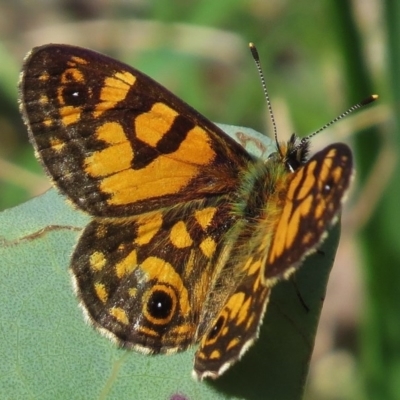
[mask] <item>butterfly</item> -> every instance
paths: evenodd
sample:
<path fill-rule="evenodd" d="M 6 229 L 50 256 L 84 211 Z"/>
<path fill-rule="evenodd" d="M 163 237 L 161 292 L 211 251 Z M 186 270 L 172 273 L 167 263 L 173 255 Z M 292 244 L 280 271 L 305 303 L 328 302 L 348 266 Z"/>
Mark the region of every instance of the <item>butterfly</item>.
<path fill-rule="evenodd" d="M 78 209 L 90 215 L 91 220 L 80 236 L 70 260 L 70 269 L 75 290 L 88 321 L 103 334 L 122 346 L 148 354 L 177 352 L 197 343 L 193 374 L 198 379 L 218 377 L 240 358 L 257 337 L 272 288 L 279 280 L 286 279 L 300 266 L 304 258 L 318 246 L 337 217 L 353 174 L 352 152 L 346 144 L 333 143 L 309 158 L 309 140 L 292 135 L 286 143 L 277 143 L 276 151 L 264 159 L 253 156 L 218 127 L 155 81 L 137 70 L 116 60 L 90 50 L 62 44 L 51 44 L 35 48 L 26 57 L 20 79 L 20 108 L 37 156 L 56 188 Z"/>

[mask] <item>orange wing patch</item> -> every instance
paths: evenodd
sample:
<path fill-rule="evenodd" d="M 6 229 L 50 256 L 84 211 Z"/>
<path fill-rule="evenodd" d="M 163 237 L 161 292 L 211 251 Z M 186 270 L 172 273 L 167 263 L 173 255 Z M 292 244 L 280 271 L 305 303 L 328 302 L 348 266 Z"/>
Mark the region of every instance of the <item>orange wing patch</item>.
<path fill-rule="evenodd" d="M 238 173 L 246 168 L 251 157 L 235 142 L 223 134 L 217 127 L 201 116 L 174 95 L 135 69 L 102 55 L 82 49 L 59 45 L 36 48 L 27 59 L 21 86 L 23 113 L 29 129 L 32 142 L 59 190 L 71 199 L 76 206 L 96 216 L 120 216 L 135 215 L 199 198 L 207 194 L 227 193 L 237 186 Z M 226 159 L 232 159 L 232 164 L 227 168 Z"/>
<path fill-rule="evenodd" d="M 273 285 L 280 278 L 287 278 L 295 269 L 309 252 L 314 250 L 318 244 L 322 241 L 327 230 L 334 222 L 343 202 L 345 190 L 349 187 L 352 176 L 352 156 L 351 151 L 345 144 L 337 144 L 329 146 L 316 154 L 305 164 L 287 178 L 288 184 L 286 192 L 281 194 L 284 199 L 281 213 L 276 225 L 268 254 L 264 275 L 267 285 Z"/>

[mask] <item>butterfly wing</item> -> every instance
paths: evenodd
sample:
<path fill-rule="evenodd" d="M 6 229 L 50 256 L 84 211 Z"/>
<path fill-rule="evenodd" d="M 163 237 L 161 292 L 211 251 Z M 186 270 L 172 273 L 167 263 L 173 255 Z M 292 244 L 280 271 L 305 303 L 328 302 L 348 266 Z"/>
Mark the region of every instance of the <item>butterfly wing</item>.
<path fill-rule="evenodd" d="M 184 349 L 195 342 L 195 336 L 204 304 L 214 278 L 215 269 L 212 261 L 220 249 L 219 238 L 231 224 L 223 207 L 203 206 L 186 204 L 184 210 L 156 211 L 127 220 L 95 218 L 85 229 L 74 251 L 70 266 L 76 290 L 88 320 L 105 335 L 125 347 L 132 348 L 145 353 L 168 353 Z M 221 290 L 230 290 L 229 286 Z"/>
<path fill-rule="evenodd" d="M 258 336 L 259 328 L 265 312 L 270 293 L 270 288 L 263 285 L 261 281 L 261 260 L 257 257 L 253 257 L 243 263 L 241 280 L 235 290 L 229 295 L 220 311 L 209 325 L 208 330 L 202 337 L 195 358 L 193 376 L 197 379 L 201 380 L 206 377 L 216 378 L 222 374 L 244 354 Z"/>
<path fill-rule="evenodd" d="M 213 124 L 162 86 L 137 70 L 106 56 L 78 47 L 63 45 L 47 45 L 33 49 L 26 59 L 20 83 L 21 110 L 29 131 L 30 138 L 41 161 L 61 192 L 69 197 L 76 206 L 92 215 L 103 216 L 126 216 L 146 212 L 211 195 L 215 196 L 235 189 L 240 171 L 245 168 L 249 157 L 242 147 Z"/>
<path fill-rule="evenodd" d="M 287 186 L 281 198 L 282 211 L 275 227 L 264 271 L 264 276 L 267 284 L 273 285 L 277 279 L 289 276 L 307 255 L 323 240 L 328 228 L 333 224 L 340 210 L 353 174 L 352 153 L 347 145 L 339 143 L 330 145 L 316 154 L 308 161 L 287 177 Z"/>

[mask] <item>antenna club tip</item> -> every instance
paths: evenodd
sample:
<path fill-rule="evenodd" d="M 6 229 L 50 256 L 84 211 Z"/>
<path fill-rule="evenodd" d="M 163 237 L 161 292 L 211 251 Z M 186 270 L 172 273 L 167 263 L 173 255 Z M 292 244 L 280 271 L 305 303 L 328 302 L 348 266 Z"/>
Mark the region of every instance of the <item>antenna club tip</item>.
<path fill-rule="evenodd" d="M 259 56 L 256 46 L 255 47 L 254 43 L 250 42 L 249 45 L 250 50 L 253 58 L 255 61 L 259 61 Z"/>
<path fill-rule="evenodd" d="M 376 94 L 372 94 L 374 95 L 371 95 L 367 98 L 363 100 L 360 104 L 362 105 L 366 105 L 370 103 L 371 103 L 379 98 L 380 97 Z"/>

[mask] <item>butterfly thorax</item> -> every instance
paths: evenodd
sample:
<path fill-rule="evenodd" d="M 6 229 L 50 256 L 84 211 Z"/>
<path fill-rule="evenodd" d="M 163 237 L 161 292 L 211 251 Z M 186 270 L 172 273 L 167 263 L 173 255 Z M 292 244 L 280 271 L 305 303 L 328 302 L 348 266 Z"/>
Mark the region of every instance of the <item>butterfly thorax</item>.
<path fill-rule="evenodd" d="M 300 142 L 297 136 L 293 134 L 288 142 L 280 144 L 280 148 L 265 161 L 258 159 L 249 162 L 245 171 L 241 176 L 239 190 L 231 196 L 229 206 L 231 218 L 235 220 L 230 229 L 224 236 L 223 251 L 218 255 L 220 265 L 218 272 L 219 279 L 215 279 L 216 286 L 240 286 L 242 279 L 249 279 L 250 274 L 248 270 L 257 266 L 257 273 L 263 270 L 274 235 L 285 205 L 287 202 L 288 190 L 293 172 L 295 170 L 305 163 L 308 157 L 309 141 Z M 221 259 L 226 259 L 222 262 L 221 266 Z"/>
<path fill-rule="evenodd" d="M 200 337 L 214 326 L 216 317 L 210 310 L 219 310 L 222 304 L 225 304 L 233 288 L 243 287 L 241 300 L 245 302 L 260 283 L 260 273 L 266 260 L 273 233 L 284 203 L 288 180 L 287 176 L 291 173 L 282 161 L 277 158 L 270 158 L 266 163 L 259 159 L 249 162 L 245 172 L 241 176 L 239 189 L 227 198 L 231 226 L 221 238 L 220 250 L 213 260 L 214 272 L 213 286 L 204 309 L 208 311 L 201 316 L 199 328 L 196 336 Z M 259 279 L 254 279 L 253 274 L 259 275 Z M 230 288 L 229 292 L 221 288 Z"/>

